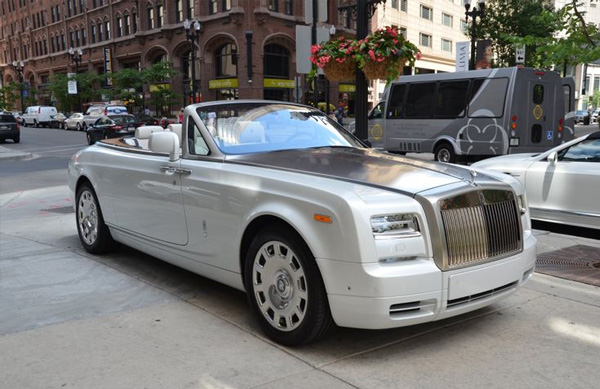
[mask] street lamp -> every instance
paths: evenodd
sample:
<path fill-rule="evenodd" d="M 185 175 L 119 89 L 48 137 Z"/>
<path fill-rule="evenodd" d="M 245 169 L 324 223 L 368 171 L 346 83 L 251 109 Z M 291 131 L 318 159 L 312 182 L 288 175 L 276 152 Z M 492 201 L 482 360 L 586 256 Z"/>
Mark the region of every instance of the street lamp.
<path fill-rule="evenodd" d="M 192 47 L 191 52 L 192 56 L 191 60 L 192 68 L 192 93 L 193 99 L 192 103 L 196 102 L 197 87 L 196 78 L 196 45 L 198 45 L 200 34 L 201 25 L 199 21 L 195 20 L 192 24 L 187 18 L 183 23 L 184 28 L 186 33 L 186 39 L 190 42 Z M 191 28 L 193 25 L 193 29 Z"/>
<path fill-rule="evenodd" d="M 24 63 L 21 59 L 21 61 L 16 61 L 16 60 L 12 62 L 12 66 L 13 66 L 17 75 L 19 82 L 20 97 L 21 107 L 21 111 L 22 113 L 24 109 L 23 98 L 23 77 Z"/>
<path fill-rule="evenodd" d="M 469 16 L 472 17 L 471 47 L 470 69 L 473 70 L 475 69 L 475 58 L 476 60 L 475 51 L 475 47 L 477 31 L 477 16 L 481 19 L 484 15 L 485 5 L 485 0 L 479 0 L 478 4 L 478 8 L 474 7 L 471 11 L 471 0 L 464 0 L 465 14 L 466 18 L 466 22 L 468 24 Z"/>
<path fill-rule="evenodd" d="M 75 63 L 76 74 L 78 74 L 79 70 L 79 64 L 81 63 L 82 59 L 83 52 L 82 52 L 81 48 L 78 48 L 76 52 L 71 46 L 68 51 L 72 61 L 73 62 Z M 82 110 L 81 101 L 81 97 L 79 93 L 79 90 L 77 90 L 78 100 L 78 111 L 81 112 Z"/>

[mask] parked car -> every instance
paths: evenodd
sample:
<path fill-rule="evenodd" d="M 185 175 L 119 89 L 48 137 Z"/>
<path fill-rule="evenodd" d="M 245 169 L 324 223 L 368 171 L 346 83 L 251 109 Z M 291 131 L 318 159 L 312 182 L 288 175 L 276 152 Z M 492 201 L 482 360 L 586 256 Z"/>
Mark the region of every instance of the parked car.
<path fill-rule="evenodd" d="M 137 121 L 133 115 L 125 114 L 127 115 L 112 115 L 104 116 L 96 120 L 96 122 L 92 126 L 87 129 L 87 140 L 90 145 L 101 139 L 115 138 L 124 136 L 133 135 L 135 134 L 135 130 L 138 125 Z"/>
<path fill-rule="evenodd" d="M 32 106 L 27 108 L 22 117 L 22 125 L 26 126 L 30 125 L 36 127 L 44 126 L 45 127 L 49 127 L 53 116 L 58 113 L 56 108 L 51 106 Z"/>
<path fill-rule="evenodd" d="M 8 139 L 12 139 L 14 143 L 20 143 L 20 128 L 18 122 L 12 113 L 6 112 L 0 112 L 0 143 Z"/>
<path fill-rule="evenodd" d="M 89 106 L 84 115 L 84 129 L 92 125 L 101 117 L 107 115 L 127 114 L 127 107 L 120 105 L 112 105 L 105 104 L 101 105 L 93 105 Z"/>
<path fill-rule="evenodd" d="M 66 119 L 63 124 L 64 124 L 64 129 L 69 130 L 73 130 L 82 131 L 84 128 L 84 115 L 81 113 L 74 113 Z"/>
<path fill-rule="evenodd" d="M 136 119 L 140 125 L 158 125 L 159 123 L 158 119 L 152 117 L 152 116 L 142 113 L 138 113 L 133 115 L 137 118 Z"/>
<path fill-rule="evenodd" d="M 575 111 L 574 120 L 575 124 L 581 123 L 585 125 L 586 125 L 590 124 L 590 115 L 588 111 L 586 110 L 577 110 L 579 111 Z"/>
<path fill-rule="evenodd" d="M 15 118 L 17 121 L 17 123 L 22 124 L 22 113 L 20 112 L 15 111 L 11 113 Z"/>
<path fill-rule="evenodd" d="M 159 126 L 140 126 L 134 137 L 103 140 L 76 153 L 69 163 L 69 185 L 74 199 L 77 231 L 84 249 L 93 254 L 110 250 L 116 241 L 248 293 L 250 305 L 267 336 L 285 345 L 305 344 L 323 336 L 334 323 L 345 327 L 379 329 L 405 326 L 442 319 L 472 311 L 504 299 L 527 282 L 533 273 L 537 253 L 521 184 L 509 176 L 493 172 L 486 174 L 469 168 L 390 155 L 370 149 L 318 109 L 297 104 L 259 100 L 214 101 L 185 107 L 184 126 L 166 132 Z"/>
<path fill-rule="evenodd" d="M 67 117 L 65 114 L 59 112 L 55 115 L 51 116 L 51 119 L 49 125 L 50 128 L 56 128 L 61 129 L 63 128 L 63 124 Z"/>
<path fill-rule="evenodd" d="M 594 123 L 598 123 L 599 119 L 600 111 L 600 109 L 596 109 L 596 110 L 592 112 L 591 122 Z"/>
<path fill-rule="evenodd" d="M 530 208 L 532 219 L 579 226 L 589 228 L 600 229 L 600 203 L 597 196 L 600 185 L 600 131 L 576 139 L 540 154 L 517 154 L 492 158 L 475 163 L 471 166 L 492 170 L 508 174 L 518 179 L 525 188 Z"/>

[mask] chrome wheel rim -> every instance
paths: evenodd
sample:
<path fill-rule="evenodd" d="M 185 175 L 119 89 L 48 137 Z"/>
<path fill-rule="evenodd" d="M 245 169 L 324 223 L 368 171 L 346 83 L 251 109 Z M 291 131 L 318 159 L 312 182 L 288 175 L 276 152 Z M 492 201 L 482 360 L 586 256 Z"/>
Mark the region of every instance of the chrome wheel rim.
<path fill-rule="evenodd" d="M 81 193 L 77 206 L 77 220 L 80 233 L 82 238 L 87 245 L 93 245 L 97 239 L 98 233 L 98 215 L 97 206 L 93 194 L 87 189 Z"/>
<path fill-rule="evenodd" d="M 450 152 L 446 149 L 441 149 L 438 153 L 438 160 L 442 162 L 449 162 L 450 160 Z"/>
<path fill-rule="evenodd" d="M 259 309 L 269 324 L 278 330 L 288 332 L 297 328 L 303 321 L 307 312 L 308 302 L 307 280 L 301 264 L 293 250 L 281 242 L 277 241 L 271 241 L 264 244 L 259 250 L 254 259 L 252 277 L 254 296 Z"/>

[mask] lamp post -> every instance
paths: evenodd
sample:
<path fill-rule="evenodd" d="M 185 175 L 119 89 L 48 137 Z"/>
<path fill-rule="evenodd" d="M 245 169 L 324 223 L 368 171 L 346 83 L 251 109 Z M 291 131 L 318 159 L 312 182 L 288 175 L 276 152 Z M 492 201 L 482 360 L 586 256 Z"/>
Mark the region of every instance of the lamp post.
<path fill-rule="evenodd" d="M 72 47 L 70 48 L 69 49 L 69 55 L 71 56 L 71 60 L 75 63 L 76 74 L 78 74 L 79 70 L 79 64 L 81 63 L 82 59 L 83 52 L 82 52 L 81 48 L 78 48 L 76 52 Z M 81 97 L 78 90 L 77 89 L 78 101 L 78 109 L 80 113 L 82 110 L 81 101 Z"/>
<path fill-rule="evenodd" d="M 23 77 L 24 63 L 21 59 L 21 61 L 14 61 L 12 62 L 12 66 L 13 66 L 17 75 L 19 81 L 20 99 L 21 107 L 21 111 L 22 113 L 24 109 L 23 98 Z"/>
<path fill-rule="evenodd" d="M 464 0 L 465 13 L 466 19 L 467 24 L 470 16 L 472 19 L 471 46 L 470 69 L 473 70 L 475 69 L 475 61 L 476 57 L 475 52 L 475 47 L 477 31 L 477 17 L 481 18 L 484 16 L 485 4 L 485 0 L 478 0 L 478 8 L 474 7 L 471 11 L 471 0 Z"/>
<path fill-rule="evenodd" d="M 186 38 L 191 44 L 191 49 L 192 81 L 192 97 L 193 95 L 192 103 L 196 102 L 197 87 L 196 78 L 196 45 L 198 45 L 200 34 L 201 25 L 199 21 L 195 20 L 192 24 L 187 18 L 183 23 L 186 34 Z"/>

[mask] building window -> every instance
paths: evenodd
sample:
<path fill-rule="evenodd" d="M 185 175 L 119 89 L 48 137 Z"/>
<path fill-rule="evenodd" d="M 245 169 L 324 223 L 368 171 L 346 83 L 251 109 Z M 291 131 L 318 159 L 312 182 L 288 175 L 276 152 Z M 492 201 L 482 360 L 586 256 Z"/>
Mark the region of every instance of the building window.
<path fill-rule="evenodd" d="M 468 26 L 466 20 L 462 19 L 461 18 L 460 25 L 460 30 L 465 34 L 467 34 L 468 30 Z"/>
<path fill-rule="evenodd" d="M 429 20 L 432 20 L 433 18 L 433 12 L 432 8 L 428 7 L 424 5 L 421 5 L 420 8 L 420 12 L 421 18 Z"/>
<path fill-rule="evenodd" d="M 288 50 L 281 46 L 276 44 L 265 45 L 264 66 L 264 73 L 266 77 L 289 78 L 289 59 L 290 55 Z"/>
<path fill-rule="evenodd" d="M 117 32 L 117 37 L 122 37 L 123 35 L 123 21 L 121 17 L 119 15 L 117 18 L 116 16 Z"/>
<path fill-rule="evenodd" d="M 67 0 L 67 16 L 70 17 L 72 12 L 71 0 Z"/>
<path fill-rule="evenodd" d="M 399 30 L 400 34 L 402 35 L 404 39 L 407 39 L 407 28 L 405 27 L 400 27 Z"/>
<path fill-rule="evenodd" d="M 223 5 L 223 11 L 229 11 L 231 8 L 231 0 L 223 0 L 222 7 Z"/>
<path fill-rule="evenodd" d="M 65 34 L 63 33 L 61 33 L 61 44 L 63 52 L 65 49 L 66 51 L 66 43 Z"/>
<path fill-rule="evenodd" d="M 132 17 L 133 28 L 133 32 L 134 34 L 137 33 L 138 29 L 138 22 L 137 13 L 135 12 L 133 12 Z"/>
<path fill-rule="evenodd" d="M 91 43 L 96 43 L 96 25 L 91 24 Z"/>
<path fill-rule="evenodd" d="M 75 39 L 76 47 L 80 47 L 80 34 L 79 30 L 75 30 Z"/>
<path fill-rule="evenodd" d="M 431 35 L 422 33 L 420 33 L 420 45 L 422 46 L 431 47 L 431 42 L 432 38 Z"/>
<path fill-rule="evenodd" d="M 98 42 L 102 42 L 103 38 L 103 27 L 102 23 L 100 23 L 97 25 L 98 31 Z"/>
<path fill-rule="evenodd" d="M 195 17 L 195 11 L 194 4 L 194 0 L 186 0 L 187 2 L 187 10 L 186 15 L 187 19 L 191 19 Z"/>
<path fill-rule="evenodd" d="M 130 16 L 127 14 L 126 13 L 123 17 L 123 23 L 124 35 L 129 35 L 130 33 Z"/>
<path fill-rule="evenodd" d="M 397 9 L 398 9 L 398 0 L 392 0 L 391 3 L 392 8 Z"/>
<path fill-rule="evenodd" d="M 75 45 L 74 32 L 72 31 L 69 32 L 69 37 L 70 47 L 74 47 Z"/>
<path fill-rule="evenodd" d="M 451 40 L 443 39 L 442 37 L 441 44 L 441 49 L 444 51 L 452 53 L 452 42 Z"/>
<path fill-rule="evenodd" d="M 56 52 L 56 44 L 55 37 L 51 37 L 51 52 L 54 53 Z M 37 50 L 37 45 L 36 47 L 36 52 Z M 37 53 L 36 54 L 37 56 Z"/>
<path fill-rule="evenodd" d="M 44 39 L 43 42 L 44 51 L 44 55 L 47 55 L 48 53 L 48 49 L 47 40 Z"/>
<path fill-rule="evenodd" d="M 147 9 L 147 17 L 148 29 L 154 29 L 155 27 L 154 8 L 150 7 L 148 8 Z"/>
<path fill-rule="evenodd" d="M 288 15 L 293 15 L 294 11 L 293 6 L 294 8 L 293 0 L 284 0 L 284 13 Z"/>
<path fill-rule="evenodd" d="M 209 0 L 208 7 L 209 5 L 209 14 L 212 15 L 217 13 L 218 11 L 218 0 Z"/>
<path fill-rule="evenodd" d="M 442 13 L 442 24 L 446 26 L 451 27 L 453 26 L 453 16 L 445 13 Z"/>
<path fill-rule="evenodd" d="M 51 22 L 54 23 L 55 21 L 55 7 L 52 7 L 51 10 Z"/>
<path fill-rule="evenodd" d="M 269 10 L 274 12 L 278 12 L 279 9 L 278 4 L 278 0 L 269 0 L 268 7 Z"/>
<path fill-rule="evenodd" d="M 407 0 L 400 0 L 400 10 L 404 12 L 407 12 Z"/>
<path fill-rule="evenodd" d="M 86 44 L 86 29 L 84 28 L 82 28 L 81 31 L 82 45 L 85 46 Z"/>
<path fill-rule="evenodd" d="M 237 76 L 237 47 L 233 44 L 226 44 L 219 49 L 216 53 L 216 77 L 233 77 Z"/>
<path fill-rule="evenodd" d="M 111 34 L 110 23 L 109 21 L 105 21 L 104 25 L 105 27 L 105 38 L 106 40 L 110 40 L 111 38 Z"/>
<path fill-rule="evenodd" d="M 162 4 L 158 4 L 160 5 L 157 5 L 157 28 L 161 28 L 164 24 L 164 7 Z"/>
<path fill-rule="evenodd" d="M 176 0 L 175 3 L 175 20 L 178 24 L 179 23 L 183 21 L 183 6 L 182 1 L 184 0 Z"/>

